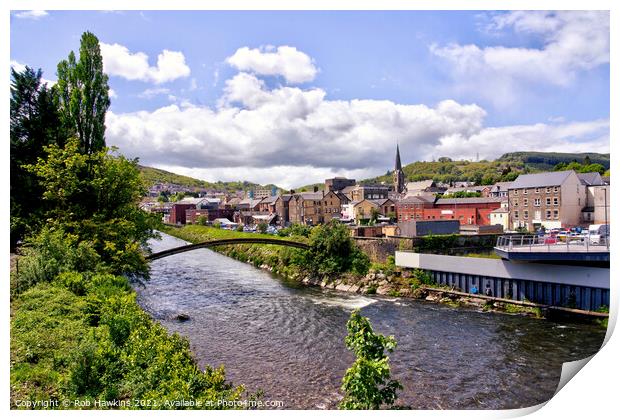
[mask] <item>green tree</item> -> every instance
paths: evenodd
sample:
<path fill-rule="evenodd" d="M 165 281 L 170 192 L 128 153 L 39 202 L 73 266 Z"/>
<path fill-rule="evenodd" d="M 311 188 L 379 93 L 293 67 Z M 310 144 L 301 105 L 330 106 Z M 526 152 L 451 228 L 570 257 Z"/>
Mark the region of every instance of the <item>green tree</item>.
<path fill-rule="evenodd" d="M 383 406 L 392 407 L 397 399 L 397 391 L 402 389 L 402 385 L 397 381 L 391 379 L 391 375 L 388 356 L 384 354 L 386 350 L 391 353 L 397 344 L 393 336 L 386 337 L 380 334 L 374 333 L 368 318 L 361 316 L 358 310 L 352 313 L 347 323 L 348 334 L 345 339 L 346 347 L 355 354 L 356 360 L 343 376 L 341 390 L 346 394 L 340 404 L 340 409 L 379 409 Z"/>
<path fill-rule="evenodd" d="M 332 275 L 348 271 L 352 271 L 358 274 L 365 274 L 370 264 L 369 260 L 366 254 L 357 247 L 350 235 L 348 228 L 337 221 L 333 220 L 328 223 L 314 227 L 309 237 L 309 243 L 310 249 L 306 252 L 305 267 L 321 275 Z"/>
<path fill-rule="evenodd" d="M 78 138 L 80 146 L 80 152 L 89 155 L 105 148 L 105 115 L 110 103 L 109 96 L 108 77 L 103 71 L 103 65 L 98 38 L 90 32 L 85 32 L 81 37 L 79 61 L 72 50 L 67 59 L 60 62 L 57 67 L 58 82 L 55 88 L 58 94 L 58 101 L 63 123 L 70 132 Z"/>
<path fill-rule="evenodd" d="M 199 225 L 206 226 L 208 220 L 206 216 L 202 215 L 197 218 L 197 224 Z"/>
<path fill-rule="evenodd" d="M 590 157 L 587 155 L 586 155 L 583 161 L 583 165 L 586 166 L 591 165 L 592 163 Z"/>
<path fill-rule="evenodd" d="M 136 160 L 128 160 L 122 156 L 108 153 L 108 149 L 104 149 L 89 155 L 81 154 L 79 140 L 72 138 L 62 148 L 56 145 L 46 147 L 47 159 L 39 158 L 38 163 L 27 168 L 37 175 L 43 188 L 43 198 L 49 206 L 46 215 L 48 227 L 64 230 L 68 240 L 76 244 L 87 240 L 114 274 L 148 274 L 148 267 L 141 249 L 146 247 L 148 238 L 157 237 L 153 230 L 157 225 L 156 216 L 147 214 L 138 208 L 138 204 L 146 189 L 140 176 Z"/>
<path fill-rule="evenodd" d="M 42 190 L 33 174 L 27 171 L 24 166 L 36 163 L 38 159 L 45 156 L 44 146 L 51 144 L 62 144 L 64 135 L 60 128 L 59 117 L 54 103 L 52 91 L 41 81 L 42 73 L 40 69 L 35 72 L 31 67 L 27 67 L 20 73 L 11 68 L 10 127 L 10 206 L 11 246 L 13 246 L 26 235 L 37 230 L 40 224 L 44 205 L 41 200 Z"/>
<path fill-rule="evenodd" d="M 259 233 L 266 233 L 268 227 L 267 223 L 263 222 L 262 222 L 258 224 L 257 229 Z"/>

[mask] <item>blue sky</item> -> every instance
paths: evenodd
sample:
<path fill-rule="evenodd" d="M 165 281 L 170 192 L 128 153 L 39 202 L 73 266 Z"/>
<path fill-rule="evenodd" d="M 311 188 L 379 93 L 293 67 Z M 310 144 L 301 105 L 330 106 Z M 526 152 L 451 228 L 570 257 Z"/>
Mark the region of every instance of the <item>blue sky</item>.
<path fill-rule="evenodd" d="M 404 162 L 448 156 L 455 158 L 495 158 L 505 152 L 521 150 L 609 152 L 609 15 L 604 12 L 490 12 L 472 11 L 270 12 L 164 11 L 86 12 L 49 11 L 36 13 L 11 13 L 11 63 L 16 67 L 26 64 L 44 70 L 44 78 L 54 81 L 56 64 L 72 50 L 78 51 L 80 34 L 88 29 L 99 38 L 113 96 L 107 123 L 107 142 L 128 155 L 140 157 L 142 163 L 209 180 L 246 179 L 262 183 L 273 182 L 286 187 L 321 181 L 325 176 L 344 175 L 360 178 L 384 173 L 392 165 L 395 143 L 400 142 Z"/>

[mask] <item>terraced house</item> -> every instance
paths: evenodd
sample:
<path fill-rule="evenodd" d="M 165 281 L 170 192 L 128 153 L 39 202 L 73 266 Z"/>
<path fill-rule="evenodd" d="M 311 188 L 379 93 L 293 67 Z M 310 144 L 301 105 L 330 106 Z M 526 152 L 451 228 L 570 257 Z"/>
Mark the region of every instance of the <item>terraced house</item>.
<path fill-rule="evenodd" d="M 589 177 L 572 171 L 563 171 L 520 175 L 509 187 L 508 191 L 509 203 L 509 226 L 513 229 L 523 227 L 533 231 L 543 226 L 547 229 L 556 228 L 569 228 L 583 224 L 582 211 L 587 206 L 586 181 Z"/>
<path fill-rule="evenodd" d="M 298 193 L 293 195 L 289 202 L 289 219 L 290 223 L 297 223 L 307 225 L 314 225 L 328 222 L 332 219 L 340 219 L 341 215 L 341 205 L 349 199 L 330 190 L 326 195 L 324 191 L 317 191 L 310 193 Z"/>

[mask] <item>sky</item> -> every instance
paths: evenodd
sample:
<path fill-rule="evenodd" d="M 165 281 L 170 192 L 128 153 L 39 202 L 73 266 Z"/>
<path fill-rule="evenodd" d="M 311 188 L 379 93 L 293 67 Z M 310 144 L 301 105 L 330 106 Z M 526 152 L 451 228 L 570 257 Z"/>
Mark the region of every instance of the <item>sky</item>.
<path fill-rule="evenodd" d="M 393 168 L 396 143 L 400 146 L 403 164 L 446 156 L 456 159 L 493 159 L 512 151 L 609 152 L 610 78 L 609 12 L 583 11 L 548 12 L 542 11 L 290 11 L 12 11 L 10 19 L 10 65 L 19 70 L 25 65 L 42 69 L 49 85 L 56 80 L 56 66 L 71 50 L 78 51 L 81 34 L 89 30 L 99 37 L 105 72 L 109 75 L 111 105 L 106 118 L 106 142 L 128 157 L 139 157 L 139 163 L 210 181 L 249 181 L 292 188 L 340 175 L 361 179 L 382 174 Z"/>

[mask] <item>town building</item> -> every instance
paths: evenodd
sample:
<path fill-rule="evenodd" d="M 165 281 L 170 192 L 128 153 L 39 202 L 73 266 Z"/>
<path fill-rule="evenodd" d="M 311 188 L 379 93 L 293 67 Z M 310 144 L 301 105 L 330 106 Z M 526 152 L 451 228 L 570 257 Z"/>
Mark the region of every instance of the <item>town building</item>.
<path fill-rule="evenodd" d="M 342 192 L 350 201 L 361 201 L 365 199 L 388 199 L 389 187 L 384 185 L 356 185 L 354 186 L 350 186 L 343 189 Z"/>
<path fill-rule="evenodd" d="M 399 223 L 414 220 L 424 220 L 424 209 L 433 207 L 435 199 L 434 195 L 427 195 L 421 196 L 409 196 L 395 203 L 397 219 Z"/>
<path fill-rule="evenodd" d="M 334 177 L 336 178 L 326 179 L 325 182 L 325 192 L 333 191 L 338 192 L 336 191 L 341 191 L 345 188 L 351 186 L 356 186 L 356 179 L 350 179 L 343 177 Z"/>
<path fill-rule="evenodd" d="M 509 187 L 509 224 L 512 229 L 525 228 L 531 232 L 541 227 L 548 229 L 555 228 L 568 228 L 580 225 L 582 221 L 582 209 L 587 206 L 586 186 L 574 170 L 564 171 L 539 173 L 535 174 L 521 174 Z"/>
<path fill-rule="evenodd" d="M 406 192 L 405 197 L 420 196 L 425 196 L 431 194 L 441 194 L 446 191 L 446 187 L 440 186 L 435 183 L 431 178 L 426 180 L 411 182 L 406 183 Z"/>
<path fill-rule="evenodd" d="M 192 203 L 174 203 L 170 211 L 169 219 L 169 223 L 174 224 L 186 224 L 186 211 L 189 209 L 196 209 L 196 204 Z"/>
<path fill-rule="evenodd" d="M 512 182 L 497 182 L 492 186 L 488 194 L 489 197 L 508 197 L 508 189 Z"/>
<path fill-rule="evenodd" d="M 490 197 L 472 197 L 468 198 L 455 198 L 437 199 L 432 208 L 424 208 L 423 215 L 424 220 L 458 220 L 461 225 L 489 225 L 491 221 L 490 213 L 494 210 L 501 207 L 501 199 Z"/>
<path fill-rule="evenodd" d="M 290 225 L 289 212 L 289 204 L 292 198 L 292 194 L 283 194 L 278 196 L 277 197 L 275 203 L 275 211 L 278 217 L 277 221 L 279 225 L 284 227 Z"/>

